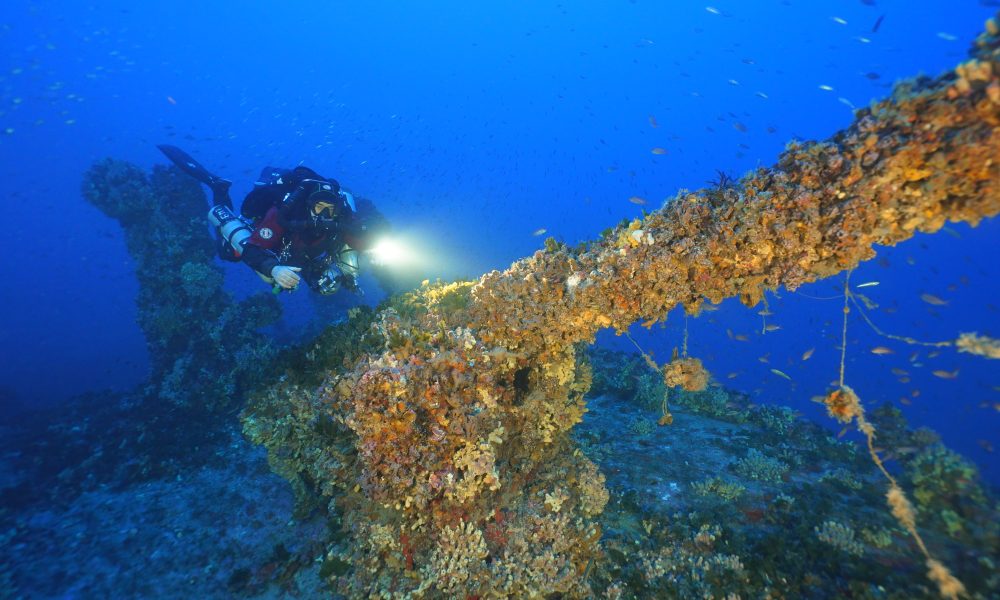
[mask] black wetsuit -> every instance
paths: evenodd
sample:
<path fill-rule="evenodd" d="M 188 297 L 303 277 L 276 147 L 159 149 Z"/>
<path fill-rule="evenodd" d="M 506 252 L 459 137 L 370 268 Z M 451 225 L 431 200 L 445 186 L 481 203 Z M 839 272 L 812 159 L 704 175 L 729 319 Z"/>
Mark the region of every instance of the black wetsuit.
<path fill-rule="evenodd" d="M 289 203 L 285 200 L 286 195 L 295 191 L 304 179 L 328 180 L 301 166 L 272 182 L 259 182 L 244 200 L 241 211 L 246 216 L 254 218 L 253 233 L 243 248 L 242 261 L 263 276 L 270 278 L 274 267 L 280 265 L 303 268 L 300 275 L 309 286 L 315 288 L 317 282 L 345 244 L 358 251 L 369 249 L 367 230 L 347 203 L 338 207 L 337 221 L 334 227 L 319 228 L 315 226 L 310 210 L 303 197 Z M 262 216 L 257 216 L 266 208 Z M 332 182 L 338 190 L 336 182 Z"/>

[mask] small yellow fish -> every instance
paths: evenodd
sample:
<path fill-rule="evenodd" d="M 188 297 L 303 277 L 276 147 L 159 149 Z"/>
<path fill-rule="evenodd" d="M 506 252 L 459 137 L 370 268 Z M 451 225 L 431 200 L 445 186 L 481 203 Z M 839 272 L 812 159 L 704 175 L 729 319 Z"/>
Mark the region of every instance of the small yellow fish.
<path fill-rule="evenodd" d="M 801 360 L 805 361 L 810 359 L 813 354 L 815 350 L 815 348 L 810 348 L 803 353 L 801 357 Z"/>
<path fill-rule="evenodd" d="M 856 288 L 862 288 L 878 286 L 880 282 L 878 281 L 871 281 L 863 283 L 857 285 Z"/>
<path fill-rule="evenodd" d="M 730 340 L 741 341 L 745 342 L 750 340 L 746 335 L 738 334 L 734 334 L 730 328 L 726 330 L 727 335 Z"/>
<path fill-rule="evenodd" d="M 939 297 L 929 293 L 923 293 L 920 297 L 923 301 L 929 304 L 936 306 L 944 306 L 949 303 Z"/>
<path fill-rule="evenodd" d="M 544 228 L 539 228 L 532 233 L 533 236 L 539 236 L 544 234 L 548 231 Z"/>
<path fill-rule="evenodd" d="M 669 152 L 665 149 L 661 147 L 655 147 L 651 149 L 651 153 L 655 155 L 664 155 L 668 153 Z"/>
<path fill-rule="evenodd" d="M 778 369 L 773 368 L 769 370 L 774 374 L 779 376 L 787 380 L 792 381 L 792 378 L 788 375 L 782 371 Z"/>
<path fill-rule="evenodd" d="M 769 324 L 764 327 L 764 332 L 771 332 L 776 331 L 781 329 L 780 325 L 773 324 Z"/>
<path fill-rule="evenodd" d="M 644 205 L 648 202 L 643 198 L 638 196 L 633 196 L 629 198 L 629 202 L 630 202 L 637 205 Z"/>
<path fill-rule="evenodd" d="M 895 353 L 893 350 L 887 347 L 883 346 L 878 346 L 871 349 L 871 353 L 877 355 L 887 355 Z"/>
<path fill-rule="evenodd" d="M 958 378 L 959 370 L 957 369 L 953 371 L 937 370 L 932 371 L 933 375 L 943 379 L 954 379 Z"/>

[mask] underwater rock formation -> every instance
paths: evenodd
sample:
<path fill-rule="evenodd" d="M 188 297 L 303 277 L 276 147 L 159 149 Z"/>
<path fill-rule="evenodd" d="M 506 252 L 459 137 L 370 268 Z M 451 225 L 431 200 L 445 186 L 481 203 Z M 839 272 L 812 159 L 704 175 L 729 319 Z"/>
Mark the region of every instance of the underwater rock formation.
<path fill-rule="evenodd" d="M 85 174 L 82 188 L 84 197 L 108 216 L 119 221 L 124 231 L 129 255 L 134 259 L 140 287 L 137 300 L 139 324 L 145 336 L 153 368 L 145 395 L 172 404 L 216 413 L 236 406 L 245 391 L 261 383 L 262 367 L 275 356 L 268 337 L 257 331 L 280 318 L 280 305 L 271 294 L 257 294 L 237 304 L 224 288 L 222 270 L 214 263 L 215 249 L 205 223 L 206 199 L 198 183 L 175 169 L 157 167 L 149 177 L 135 165 L 109 159 L 96 164 Z"/>
<path fill-rule="evenodd" d="M 271 453 L 284 457 L 286 469 L 328 499 L 354 541 L 345 553 L 327 558 L 343 575 L 336 580 L 341 592 L 354 596 L 586 596 L 594 593 L 587 575 L 602 555 L 598 517 L 609 499 L 603 474 L 575 445 L 569 433 L 587 411 L 583 398 L 591 383 L 591 370 L 581 349 L 603 327 L 623 331 L 640 319 L 651 325 L 679 304 L 694 315 L 704 303 L 736 296 L 752 307 L 768 289 L 797 286 L 847 270 L 874 256 L 873 246 L 897 244 L 919 231 L 935 232 L 949 220 L 973 224 L 1000 212 L 1000 41 L 994 28 L 978 38 L 971 61 L 936 79 L 924 77 L 898 85 L 891 97 L 858 111 L 853 125 L 824 142 L 790 143 L 774 168 L 757 170 L 728 186 L 680 193 L 661 209 L 615 229 L 579 252 L 550 242 L 546 250 L 472 282 L 428 286 L 393 301 L 373 318 L 368 340 L 379 348 L 331 371 L 315 392 L 274 390 L 250 404 L 244 417 Z M 833 522 L 811 533 L 848 547 L 854 533 Z M 295 447 L 285 447 L 276 432 L 297 429 Z M 694 535 L 694 545 L 715 538 L 711 531 Z M 726 559 L 731 572 L 743 573 L 738 561 Z M 667 569 L 654 557 L 645 557 L 653 569 Z"/>

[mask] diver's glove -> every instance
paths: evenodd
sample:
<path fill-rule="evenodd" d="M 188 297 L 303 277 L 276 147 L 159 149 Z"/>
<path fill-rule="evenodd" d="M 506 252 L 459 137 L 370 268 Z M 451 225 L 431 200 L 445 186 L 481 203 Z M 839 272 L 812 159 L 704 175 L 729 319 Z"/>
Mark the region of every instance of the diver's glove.
<path fill-rule="evenodd" d="M 302 270 L 300 267 L 292 267 L 281 265 L 277 265 L 271 271 L 271 276 L 280 287 L 286 289 L 293 289 L 297 286 L 301 279 L 297 272 Z"/>

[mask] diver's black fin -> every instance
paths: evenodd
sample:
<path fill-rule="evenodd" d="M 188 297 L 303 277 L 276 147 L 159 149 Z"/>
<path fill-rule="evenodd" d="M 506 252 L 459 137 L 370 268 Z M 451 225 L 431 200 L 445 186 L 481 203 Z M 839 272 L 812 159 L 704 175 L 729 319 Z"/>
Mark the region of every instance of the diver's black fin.
<path fill-rule="evenodd" d="M 211 187 L 219 178 L 215 176 L 193 158 L 181 149 L 171 145 L 162 144 L 157 146 L 179 169 L 203 183 Z"/>
<path fill-rule="evenodd" d="M 224 205 L 232 209 L 233 205 L 228 193 L 231 185 L 230 181 L 214 175 L 192 157 L 182 150 L 172 145 L 163 144 L 157 146 L 177 167 L 187 174 L 210 187 L 213 192 L 213 205 Z"/>

